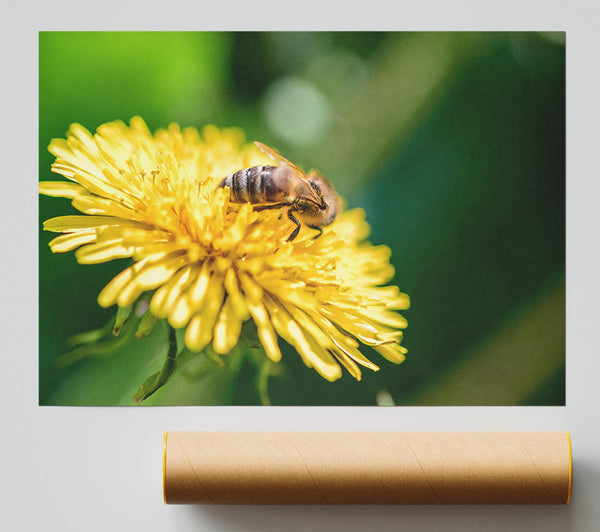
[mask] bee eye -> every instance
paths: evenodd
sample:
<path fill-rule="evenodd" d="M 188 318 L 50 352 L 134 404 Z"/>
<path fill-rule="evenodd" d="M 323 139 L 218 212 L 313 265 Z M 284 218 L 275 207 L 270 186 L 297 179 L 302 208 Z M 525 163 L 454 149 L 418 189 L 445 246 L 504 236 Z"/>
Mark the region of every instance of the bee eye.
<path fill-rule="evenodd" d="M 310 183 L 310 184 L 315 191 L 320 195 L 321 195 L 321 190 L 319 185 L 315 180 L 311 180 Z"/>

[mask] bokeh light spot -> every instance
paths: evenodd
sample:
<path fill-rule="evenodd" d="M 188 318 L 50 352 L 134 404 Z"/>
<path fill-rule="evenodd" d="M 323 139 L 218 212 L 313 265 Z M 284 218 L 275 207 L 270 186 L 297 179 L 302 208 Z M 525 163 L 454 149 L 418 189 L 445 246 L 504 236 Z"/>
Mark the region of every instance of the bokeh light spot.
<path fill-rule="evenodd" d="M 330 122 L 331 114 L 330 106 L 324 95 L 313 84 L 298 77 L 286 77 L 277 81 L 270 86 L 263 101 L 263 110 L 266 121 L 272 130 L 283 139 L 291 144 L 304 145 L 314 142 L 323 136 L 327 130 Z"/>

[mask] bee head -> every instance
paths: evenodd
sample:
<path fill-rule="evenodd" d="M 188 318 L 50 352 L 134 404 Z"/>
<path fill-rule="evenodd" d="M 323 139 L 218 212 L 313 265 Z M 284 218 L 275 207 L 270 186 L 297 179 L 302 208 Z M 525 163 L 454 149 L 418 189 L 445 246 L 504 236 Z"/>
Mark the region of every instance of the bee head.
<path fill-rule="evenodd" d="M 326 203 L 320 186 L 316 179 L 311 179 L 309 182 L 312 188 L 316 193 L 319 198 L 320 198 L 321 202 L 319 206 L 319 207 L 322 211 L 327 209 L 327 203 Z"/>

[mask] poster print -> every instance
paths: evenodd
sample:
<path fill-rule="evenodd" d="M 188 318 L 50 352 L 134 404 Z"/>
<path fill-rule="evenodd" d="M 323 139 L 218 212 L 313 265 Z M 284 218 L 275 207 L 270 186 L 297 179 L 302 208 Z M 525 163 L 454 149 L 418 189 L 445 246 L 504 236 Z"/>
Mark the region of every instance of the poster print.
<path fill-rule="evenodd" d="M 565 330 L 565 35 L 561 33 L 266 33 L 42 32 L 40 38 L 40 405 L 564 405 Z"/>

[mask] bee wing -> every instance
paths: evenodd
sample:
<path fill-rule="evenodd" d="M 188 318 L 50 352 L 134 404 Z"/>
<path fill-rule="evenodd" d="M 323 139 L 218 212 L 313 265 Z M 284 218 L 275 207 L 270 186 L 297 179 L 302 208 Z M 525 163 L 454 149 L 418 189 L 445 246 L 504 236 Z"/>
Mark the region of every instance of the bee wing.
<path fill-rule="evenodd" d="M 277 152 L 271 148 L 258 141 L 254 141 L 254 144 L 264 153 L 271 159 L 274 161 L 290 167 L 300 178 L 305 179 L 307 178 L 306 174 L 299 168 L 281 155 Z"/>
<path fill-rule="evenodd" d="M 316 205 L 320 206 L 323 200 L 316 193 L 310 184 L 308 177 L 302 170 L 271 148 L 257 141 L 253 141 L 255 145 L 272 160 L 281 164 L 281 166 L 286 166 L 290 168 L 302 182 L 306 185 L 301 194 L 304 199 L 311 201 Z"/>

